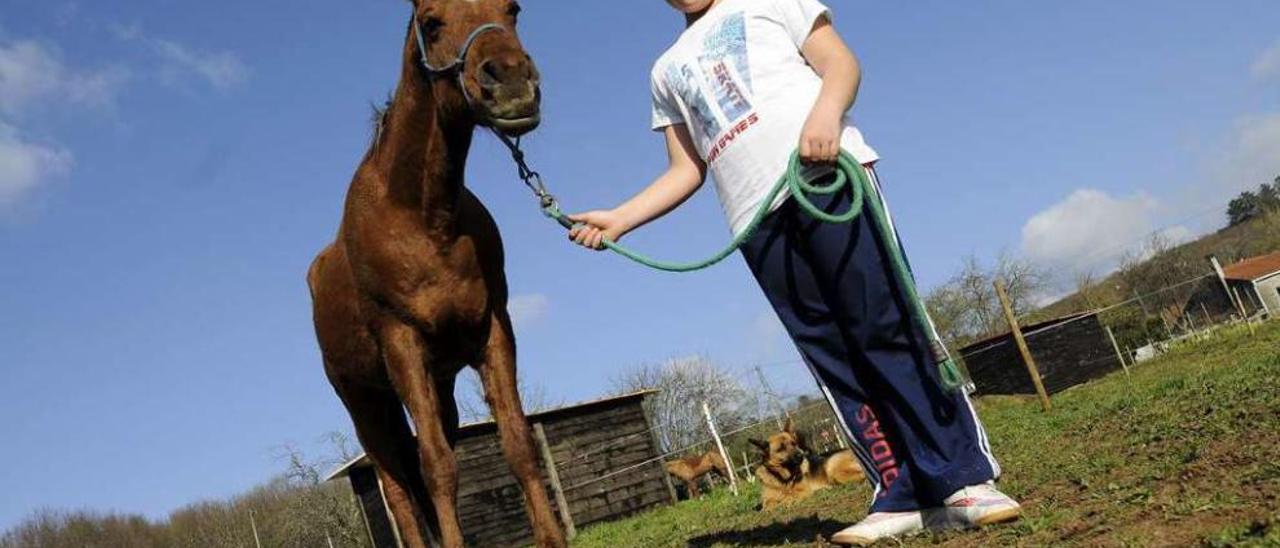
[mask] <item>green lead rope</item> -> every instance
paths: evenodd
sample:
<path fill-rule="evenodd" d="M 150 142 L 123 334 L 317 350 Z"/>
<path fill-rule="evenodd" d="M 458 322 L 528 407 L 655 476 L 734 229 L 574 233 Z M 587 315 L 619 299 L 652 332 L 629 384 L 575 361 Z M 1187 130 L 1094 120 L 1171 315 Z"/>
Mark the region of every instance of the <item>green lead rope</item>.
<path fill-rule="evenodd" d="M 920 330 L 929 338 L 930 348 L 938 365 L 943 385 L 952 389 L 962 386 L 964 381 L 956 365 L 935 333 L 917 289 L 915 281 L 900 244 L 894 233 L 877 188 L 871 181 L 862 165 L 849 153 L 842 151 L 837 161 L 834 180 L 828 184 L 819 184 L 806 180 L 802 173 L 798 151 L 792 154 L 785 173 L 769 192 L 747 226 L 726 247 L 707 259 L 684 263 L 660 261 L 641 254 L 609 239 L 603 239 L 603 245 L 612 251 L 647 267 L 670 272 L 688 272 L 704 269 L 721 261 L 734 252 L 756 232 L 780 192 L 787 191 L 807 214 L 820 221 L 831 223 L 847 223 L 861 215 L 864 202 L 868 203 L 873 223 L 889 255 L 892 269 L 911 309 L 910 314 Z M 849 210 L 842 213 L 830 214 L 815 206 L 809 199 L 808 195 L 832 195 L 846 186 L 850 188 L 852 198 Z M 574 225 L 553 200 L 549 200 L 543 208 L 544 213 L 564 226 Z"/>

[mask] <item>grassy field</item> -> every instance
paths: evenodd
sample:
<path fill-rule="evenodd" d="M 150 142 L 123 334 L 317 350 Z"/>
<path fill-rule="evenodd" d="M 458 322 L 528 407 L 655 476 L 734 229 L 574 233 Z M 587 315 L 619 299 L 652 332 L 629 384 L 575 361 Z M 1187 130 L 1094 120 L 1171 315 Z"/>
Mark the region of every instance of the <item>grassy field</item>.
<path fill-rule="evenodd" d="M 1280 349 L 1280 322 L 1271 322 L 1252 335 L 1242 327 L 1225 329 L 1205 340 L 1184 343 L 1159 359 L 1137 365 L 1129 378 L 1122 373 L 1055 395 L 1053 412 L 1043 413 L 1033 399 L 998 397 L 979 399 L 979 409 L 1005 473 L 1001 486 L 1025 504 L 1025 516 L 1018 522 L 977 531 L 931 533 L 887 544 L 965 546 L 997 545 L 1180 546 L 1280 546 Z M 758 491 L 750 485 L 740 498 L 723 491 L 624 520 L 588 528 L 573 542 L 575 547 L 686 546 L 828 546 L 824 537 L 863 516 L 871 492 L 863 486 L 827 490 L 804 502 L 767 512 L 756 511 Z"/>

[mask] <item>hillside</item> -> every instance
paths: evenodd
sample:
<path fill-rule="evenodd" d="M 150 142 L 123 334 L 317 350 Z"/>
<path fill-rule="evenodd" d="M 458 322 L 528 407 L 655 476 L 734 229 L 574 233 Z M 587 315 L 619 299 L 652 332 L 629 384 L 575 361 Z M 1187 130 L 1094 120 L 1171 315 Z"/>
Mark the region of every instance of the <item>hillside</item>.
<path fill-rule="evenodd" d="M 1256 219 L 1221 229 L 1191 241 L 1167 247 L 1161 242 L 1155 242 L 1152 256 L 1144 260 L 1125 260 L 1117 270 L 1038 310 L 1033 315 L 1034 320 L 1053 318 L 1116 303 L 1132 297 L 1134 290 L 1144 294 L 1161 288 L 1156 282 L 1166 280 L 1180 281 L 1211 272 L 1207 256 L 1214 255 L 1225 265 L 1250 257 L 1264 254 L 1280 249 L 1280 210 Z M 1151 273 L 1162 273 L 1158 281 Z"/>

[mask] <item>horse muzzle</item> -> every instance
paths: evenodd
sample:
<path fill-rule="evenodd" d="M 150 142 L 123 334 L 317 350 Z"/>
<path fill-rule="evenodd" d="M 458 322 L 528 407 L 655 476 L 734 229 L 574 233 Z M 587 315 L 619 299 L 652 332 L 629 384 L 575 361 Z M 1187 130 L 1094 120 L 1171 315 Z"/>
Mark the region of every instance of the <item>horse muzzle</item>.
<path fill-rule="evenodd" d="M 540 77 L 530 58 L 522 52 L 513 51 L 502 55 L 496 56 L 483 60 L 477 68 L 475 80 L 480 92 L 478 98 L 486 123 L 510 136 L 519 136 L 536 128 L 540 122 Z"/>

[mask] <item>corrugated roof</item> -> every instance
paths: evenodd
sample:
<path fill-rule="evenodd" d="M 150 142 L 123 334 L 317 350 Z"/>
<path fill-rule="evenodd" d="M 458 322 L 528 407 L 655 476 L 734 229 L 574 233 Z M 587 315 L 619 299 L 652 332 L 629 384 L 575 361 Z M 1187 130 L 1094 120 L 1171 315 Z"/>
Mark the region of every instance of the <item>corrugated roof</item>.
<path fill-rule="evenodd" d="M 1224 274 L 1227 279 L 1247 281 L 1254 281 L 1280 272 L 1280 251 L 1269 254 L 1251 258 L 1223 267 Z"/>

